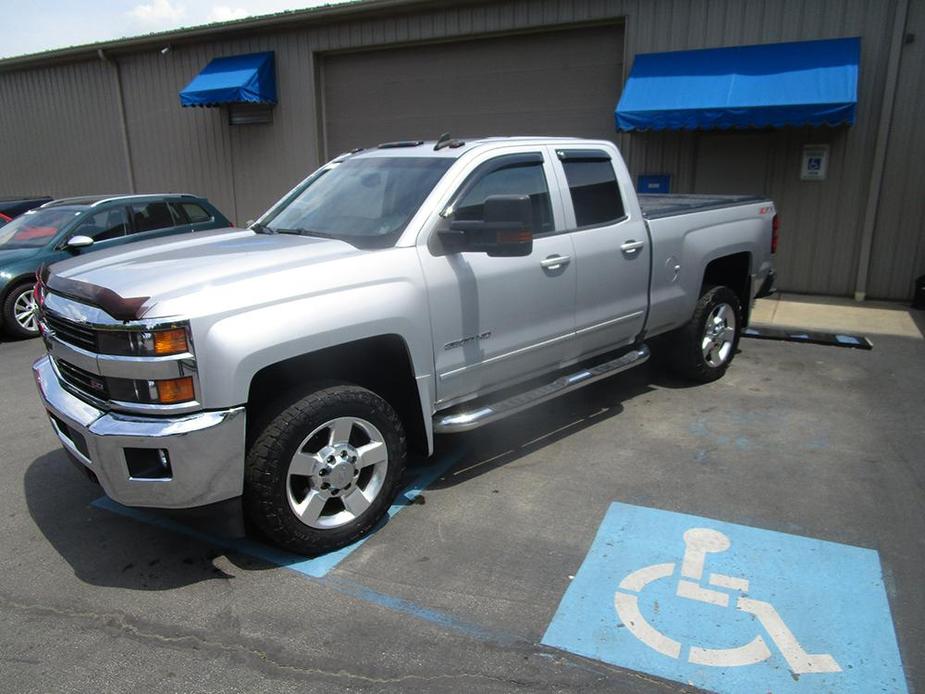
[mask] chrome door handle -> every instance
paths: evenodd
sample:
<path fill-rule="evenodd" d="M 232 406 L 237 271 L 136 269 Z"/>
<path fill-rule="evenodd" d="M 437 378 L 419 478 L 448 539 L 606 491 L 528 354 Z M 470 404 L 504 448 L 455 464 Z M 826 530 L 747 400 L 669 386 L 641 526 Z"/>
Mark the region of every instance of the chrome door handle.
<path fill-rule="evenodd" d="M 570 256 L 551 255 L 540 262 L 541 267 L 545 269 L 554 270 L 567 265 L 571 260 Z"/>
<path fill-rule="evenodd" d="M 621 245 L 621 251 L 626 254 L 634 254 L 638 251 L 644 247 L 645 243 L 644 241 L 629 240 Z"/>

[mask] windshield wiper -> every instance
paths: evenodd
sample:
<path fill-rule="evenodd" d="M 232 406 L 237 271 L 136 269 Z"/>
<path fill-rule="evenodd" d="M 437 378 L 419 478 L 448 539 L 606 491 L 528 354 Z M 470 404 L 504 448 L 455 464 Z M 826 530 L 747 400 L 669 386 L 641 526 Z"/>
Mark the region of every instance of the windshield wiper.
<path fill-rule="evenodd" d="M 276 233 L 273 229 L 259 222 L 254 222 L 248 227 L 258 233 L 265 234 L 271 234 Z"/>
<path fill-rule="evenodd" d="M 282 234 L 291 234 L 331 239 L 332 238 L 337 238 L 333 235 L 325 232 L 302 228 L 292 228 L 290 229 L 277 229 L 276 232 Z"/>

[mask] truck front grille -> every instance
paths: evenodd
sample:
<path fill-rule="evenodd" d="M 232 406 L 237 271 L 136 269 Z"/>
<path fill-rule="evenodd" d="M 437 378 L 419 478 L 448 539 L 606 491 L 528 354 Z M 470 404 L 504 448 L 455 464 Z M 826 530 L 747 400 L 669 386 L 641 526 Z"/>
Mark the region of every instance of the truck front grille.
<path fill-rule="evenodd" d="M 49 312 L 45 312 L 43 316 L 44 321 L 50 330 L 52 330 L 61 341 L 91 352 L 97 352 L 97 338 L 94 330 L 76 322 L 60 317 Z"/>
<path fill-rule="evenodd" d="M 93 374 L 58 358 L 55 362 L 62 380 L 67 384 L 81 393 L 97 400 L 109 400 L 109 394 L 106 379 L 100 376 Z"/>

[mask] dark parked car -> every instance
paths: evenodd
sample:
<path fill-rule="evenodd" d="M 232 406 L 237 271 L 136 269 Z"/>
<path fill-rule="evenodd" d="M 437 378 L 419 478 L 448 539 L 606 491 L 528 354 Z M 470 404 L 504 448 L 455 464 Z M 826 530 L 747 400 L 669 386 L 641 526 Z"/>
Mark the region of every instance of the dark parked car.
<path fill-rule="evenodd" d="M 51 197 L 44 196 L 38 197 L 24 197 L 8 197 L 0 198 L 0 226 L 3 226 L 14 218 L 27 211 L 40 206 L 48 202 L 53 201 Z"/>
<path fill-rule="evenodd" d="M 17 337 L 38 336 L 38 328 L 34 313 L 35 306 L 32 291 L 35 273 L 41 266 L 81 254 L 122 244 L 170 235 L 223 228 L 232 226 L 228 219 L 204 198 L 183 194 L 136 195 L 81 197 L 55 200 L 28 211 L 0 227 L 0 321 L 7 334 Z"/>

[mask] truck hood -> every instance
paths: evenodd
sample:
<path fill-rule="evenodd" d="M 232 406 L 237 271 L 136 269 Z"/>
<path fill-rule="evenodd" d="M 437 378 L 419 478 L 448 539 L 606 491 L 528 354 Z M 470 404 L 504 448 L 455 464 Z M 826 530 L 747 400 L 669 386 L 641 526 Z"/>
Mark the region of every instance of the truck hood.
<path fill-rule="evenodd" d="M 250 230 L 226 230 L 163 238 L 129 245 L 68 260 L 51 266 L 49 284 L 50 289 L 80 298 L 83 291 L 89 290 L 83 297 L 106 308 L 106 304 L 92 299 L 106 296 L 134 300 L 137 307 L 136 318 L 160 317 L 165 315 L 209 313 L 209 305 L 195 299 L 212 298 L 214 303 L 227 304 L 229 297 L 235 296 L 243 305 L 250 289 L 258 283 L 264 286 L 279 277 L 292 278 L 296 269 L 304 282 L 311 276 L 310 266 L 348 259 L 365 252 L 341 241 L 293 235 L 258 234 Z M 130 318 L 110 311 L 119 318 Z"/>

